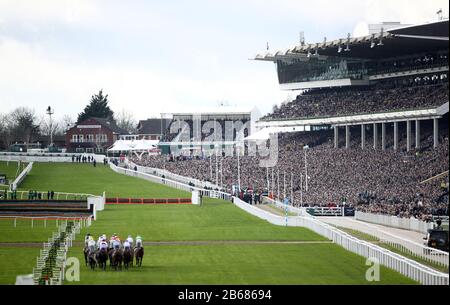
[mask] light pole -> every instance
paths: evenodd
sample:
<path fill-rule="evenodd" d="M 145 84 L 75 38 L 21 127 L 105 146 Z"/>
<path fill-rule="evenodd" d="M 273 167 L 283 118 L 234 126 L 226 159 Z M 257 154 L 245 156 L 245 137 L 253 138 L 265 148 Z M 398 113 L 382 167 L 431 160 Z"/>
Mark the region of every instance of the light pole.
<path fill-rule="evenodd" d="M 238 146 L 236 146 L 237 156 L 237 161 L 238 177 L 238 188 L 239 192 L 241 191 L 241 187 L 240 172 L 240 151 Z"/>
<path fill-rule="evenodd" d="M 304 160 L 305 164 L 305 191 L 308 192 L 308 179 L 309 181 L 308 173 L 307 156 L 307 150 L 308 149 L 304 148 L 305 154 Z"/>
<path fill-rule="evenodd" d="M 50 120 L 50 145 L 48 146 L 53 146 L 53 137 L 52 133 L 53 129 L 52 122 L 52 115 L 54 114 L 54 110 L 50 107 L 52 106 L 48 106 L 48 107 L 46 111 L 46 112 L 49 116 Z"/>

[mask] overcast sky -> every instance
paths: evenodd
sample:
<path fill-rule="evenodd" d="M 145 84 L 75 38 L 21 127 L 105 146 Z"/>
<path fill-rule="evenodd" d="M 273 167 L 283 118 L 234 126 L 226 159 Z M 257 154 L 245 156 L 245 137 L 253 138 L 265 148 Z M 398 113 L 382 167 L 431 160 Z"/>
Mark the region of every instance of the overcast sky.
<path fill-rule="evenodd" d="M 0 113 L 6 113 L 19 106 L 33 107 L 38 115 L 43 114 L 48 105 L 54 107 L 57 118 L 67 114 L 74 118 L 85 107 L 92 95 L 102 88 L 109 96 L 111 109 L 118 112 L 125 108 L 138 119 L 158 117 L 160 112 L 168 112 L 179 109 L 214 106 L 224 100 L 231 105 L 256 106 L 264 113 L 286 98 L 286 93 L 279 90 L 274 64 L 249 60 L 259 53 L 264 52 L 268 41 L 271 51 L 288 48 L 298 44 L 300 31 L 305 31 L 306 42 L 321 42 L 325 35 L 329 40 L 345 37 L 348 32 L 364 33 L 364 24 L 386 21 L 400 21 L 404 23 L 421 23 L 437 20 L 436 12 L 440 7 L 448 17 L 448 0 L 316 0 L 312 1 L 294 0 L 226 0 L 222 1 L 202 0 L 177 1 L 103 0 L 0 0 Z"/>

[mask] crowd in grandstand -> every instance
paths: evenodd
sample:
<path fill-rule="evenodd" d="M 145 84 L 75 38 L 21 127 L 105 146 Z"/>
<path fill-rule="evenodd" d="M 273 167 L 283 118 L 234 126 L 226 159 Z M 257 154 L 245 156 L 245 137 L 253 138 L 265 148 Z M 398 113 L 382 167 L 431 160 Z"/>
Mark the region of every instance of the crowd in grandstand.
<path fill-rule="evenodd" d="M 448 159 L 449 154 L 448 129 L 441 130 L 440 145 L 436 150 L 432 148 L 432 129 L 423 126 L 422 150 L 406 152 L 406 139 L 402 139 L 399 144 L 402 149 L 396 152 L 391 147 L 384 151 L 370 149 L 370 132 L 367 136 L 367 149 L 361 150 L 356 130 L 352 139 L 352 149 L 339 148 L 335 149 L 333 145 L 333 134 L 331 130 L 305 133 L 287 134 L 280 136 L 278 163 L 273 169 L 274 180 L 272 180 L 272 169 L 268 169 L 269 177 L 269 187 L 267 191 L 267 169 L 259 167 L 259 157 L 244 156 L 240 158 L 241 187 L 263 192 L 268 191 L 283 198 L 284 182 L 286 180 L 286 196 L 291 196 L 291 173 L 293 173 L 292 191 L 294 204 L 307 206 L 324 205 L 340 205 L 344 203 L 363 211 L 424 219 L 428 219 L 430 214 L 448 215 L 448 188 L 440 185 L 446 181 L 438 180 L 423 184 L 419 182 L 447 171 L 449 166 Z M 165 169 L 176 174 L 187 175 L 200 180 L 216 183 L 216 156 L 205 154 L 199 157 L 172 158 L 165 156 L 148 156 L 141 160 L 135 159 L 133 161 L 145 166 Z M 223 157 L 219 154 L 217 165 L 219 181 L 227 191 L 231 192 L 232 186 L 237 184 L 237 157 Z M 308 190 L 306 190 L 305 175 L 305 150 L 308 167 Z M 394 141 L 388 137 L 387 144 Z M 302 174 L 302 187 L 300 174 Z M 309 148 L 304 150 L 305 145 Z"/>
<path fill-rule="evenodd" d="M 406 85 L 393 88 L 382 83 L 377 86 L 373 86 L 364 88 L 339 88 L 313 89 L 297 96 L 295 100 L 289 103 L 282 105 L 274 110 L 274 112 L 262 118 L 267 120 L 276 119 L 287 119 L 313 117 L 334 116 L 367 113 L 371 113 L 425 108 L 435 106 L 439 106 L 449 99 L 449 91 L 448 80 L 436 75 L 432 75 L 417 79 L 411 79 L 411 83 Z"/>

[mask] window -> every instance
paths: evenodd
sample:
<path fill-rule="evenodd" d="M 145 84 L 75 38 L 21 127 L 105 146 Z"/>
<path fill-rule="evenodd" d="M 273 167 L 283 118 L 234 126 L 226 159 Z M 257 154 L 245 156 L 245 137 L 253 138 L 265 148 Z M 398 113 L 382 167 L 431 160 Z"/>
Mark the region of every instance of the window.
<path fill-rule="evenodd" d="M 92 148 L 86 148 L 86 153 L 93 153 L 94 151 L 94 149 Z"/>
<path fill-rule="evenodd" d="M 87 142 L 93 142 L 94 140 L 94 136 L 92 134 L 88 134 L 86 137 L 87 137 Z"/>
<path fill-rule="evenodd" d="M 76 148 L 76 152 L 79 153 L 83 153 L 84 152 L 84 148 Z"/>
<path fill-rule="evenodd" d="M 78 135 L 74 134 L 72 136 L 72 141 L 73 143 L 77 143 L 78 141 Z"/>
<path fill-rule="evenodd" d="M 101 148 L 98 148 L 96 149 L 97 153 L 103 153 L 103 148 L 99 147 Z"/>
<path fill-rule="evenodd" d="M 84 135 L 79 135 L 79 142 L 82 143 L 84 142 Z"/>

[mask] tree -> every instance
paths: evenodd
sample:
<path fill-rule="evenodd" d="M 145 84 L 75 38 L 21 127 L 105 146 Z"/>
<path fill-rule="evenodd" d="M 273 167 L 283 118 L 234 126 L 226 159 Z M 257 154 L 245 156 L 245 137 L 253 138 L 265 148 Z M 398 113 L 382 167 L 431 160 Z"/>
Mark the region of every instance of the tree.
<path fill-rule="evenodd" d="M 34 111 L 28 108 L 20 107 L 15 109 L 12 113 L 8 114 L 9 128 L 8 128 L 12 135 L 12 139 L 17 142 L 32 143 L 39 135 L 39 127 Z"/>
<path fill-rule="evenodd" d="M 90 103 L 86 106 L 83 112 L 78 115 L 77 124 L 84 120 L 89 119 L 87 118 L 93 117 L 113 119 L 114 115 L 113 111 L 109 108 L 108 103 L 108 95 L 104 96 L 101 89 L 98 94 L 92 96 Z"/>
<path fill-rule="evenodd" d="M 127 112 L 126 110 L 122 109 L 119 113 L 115 115 L 115 119 L 117 126 L 125 130 L 131 134 L 132 134 L 136 133 L 137 129 L 137 122 L 132 113 Z"/>

